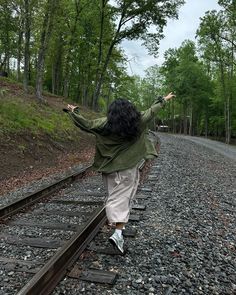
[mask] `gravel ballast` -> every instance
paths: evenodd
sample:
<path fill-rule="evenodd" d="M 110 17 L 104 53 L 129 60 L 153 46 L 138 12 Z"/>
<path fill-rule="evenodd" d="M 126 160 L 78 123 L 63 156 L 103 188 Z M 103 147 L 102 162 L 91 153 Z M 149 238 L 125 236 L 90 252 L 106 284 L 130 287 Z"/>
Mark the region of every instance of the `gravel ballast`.
<path fill-rule="evenodd" d="M 173 294 L 236 294 L 236 250 L 235 246 L 236 234 L 236 161 L 211 149 L 210 144 L 206 147 L 184 139 L 169 135 L 160 134 L 161 144 L 160 155 L 153 163 L 149 176 L 139 189 L 137 195 L 143 194 L 152 197 L 141 202 L 147 204 L 147 208 L 143 215 L 142 221 L 128 224 L 127 228 L 136 228 L 138 232 L 135 238 L 125 238 L 125 242 L 128 247 L 128 251 L 125 256 L 111 256 L 87 251 L 87 257 L 77 262 L 82 269 L 95 268 L 118 272 L 118 278 L 116 283 L 112 288 L 106 285 L 82 282 L 66 277 L 57 287 L 53 294 L 97 294 L 128 295 L 145 294 L 149 295 L 160 294 L 168 295 Z M 108 245 L 107 239 L 113 231 L 103 230 L 96 238 L 92 245 Z M 145 191 L 145 188 L 152 188 L 151 192 Z"/>
<path fill-rule="evenodd" d="M 136 203 L 146 205 L 146 211 L 132 211 L 142 217 L 140 222 L 128 222 L 127 229 L 137 229 L 137 235 L 133 238 L 125 237 L 125 244 L 128 249 L 124 256 L 100 254 L 92 250 L 97 247 L 110 247 L 108 239 L 114 230 L 107 227 L 103 228 L 76 264 L 81 269 L 85 270 L 90 268 L 116 272 L 118 276 L 116 284 L 112 286 L 82 281 L 66 277 L 51 294 L 56 295 L 62 294 L 71 295 L 79 294 L 92 295 L 137 295 L 142 294 L 149 295 L 194 294 L 225 295 L 236 294 L 236 160 L 233 147 L 231 154 L 228 147 L 220 143 L 220 149 L 214 141 L 201 140 L 163 134 L 159 134 L 161 141 L 160 156 L 154 160 L 146 180 L 139 185 L 137 196 Z M 81 182 L 75 183 L 56 194 L 55 199 L 94 200 L 100 201 L 104 199 L 105 193 L 101 175 L 94 175 Z M 33 249 L 26 247 L 9 246 L 2 242 L 1 247 L 3 256 L 25 260 L 33 260 L 38 258 L 42 261 L 49 259 L 55 250 Z M 7 272 L 0 269 L 2 282 L 7 288 L 0 287 L 0 294 L 16 294 L 19 289 L 18 282 L 20 275 L 24 283 L 31 276 L 27 273 L 23 274 L 12 271 Z M 40 230 L 33 228 L 27 231 L 24 227 L 13 226 L 8 233 L 16 235 L 26 234 L 30 237 L 35 237 L 45 236 L 57 239 L 69 239 L 70 232 Z M 51 181 L 53 177 L 24 188 L 18 192 L 12 192 L 4 197 L 1 203 L 5 204 L 25 193 Z M 40 209 L 55 210 L 63 208 L 67 210 L 73 210 L 76 205 L 50 204 L 41 203 L 36 206 Z M 3 232 L 9 228 L 4 224 L 0 227 Z M 43 216 L 43 219 L 51 221 L 52 217 Z M 81 210 L 88 210 L 89 206 L 81 206 Z M 67 217 L 66 222 L 75 222 Z M 95 196 L 90 196 L 90 192 L 95 192 Z M 59 220 L 64 220 L 63 215 Z M 26 213 L 26 217 L 31 213 Z"/>

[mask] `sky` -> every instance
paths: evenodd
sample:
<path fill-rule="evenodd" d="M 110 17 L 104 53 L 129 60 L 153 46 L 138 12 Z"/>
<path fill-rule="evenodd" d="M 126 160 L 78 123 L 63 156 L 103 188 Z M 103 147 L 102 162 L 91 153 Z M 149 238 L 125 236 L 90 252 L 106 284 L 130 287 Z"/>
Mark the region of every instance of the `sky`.
<path fill-rule="evenodd" d="M 209 10 L 219 10 L 220 8 L 217 0 L 186 0 L 185 4 L 180 8 L 179 12 L 179 16 L 177 20 L 168 20 L 167 26 L 165 27 L 164 32 L 165 37 L 160 42 L 159 50 L 159 54 L 157 58 L 152 57 L 154 56 L 149 55 L 147 49 L 143 46 L 141 41 L 128 41 L 126 40 L 122 42 L 121 46 L 123 50 L 129 61 L 128 65 L 127 70 L 130 75 L 134 75 L 145 76 L 145 69 L 156 64 L 161 65 L 164 60 L 163 55 L 166 50 L 170 48 L 176 48 L 180 47 L 182 42 L 187 39 L 195 41 L 196 30 L 198 29 L 200 22 L 200 17 L 204 16 L 205 12 Z"/>

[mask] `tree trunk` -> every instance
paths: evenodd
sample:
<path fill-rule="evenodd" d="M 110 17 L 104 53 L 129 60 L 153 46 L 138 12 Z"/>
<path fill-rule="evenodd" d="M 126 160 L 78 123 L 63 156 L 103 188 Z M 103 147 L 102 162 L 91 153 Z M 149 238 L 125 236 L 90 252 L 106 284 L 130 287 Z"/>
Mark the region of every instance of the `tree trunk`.
<path fill-rule="evenodd" d="M 228 105 L 228 99 L 226 90 L 225 79 L 223 64 L 222 60 L 221 59 L 220 64 L 221 81 L 222 86 L 224 101 L 224 109 L 225 125 L 225 141 L 228 145 L 229 142 L 228 125 Z"/>
<path fill-rule="evenodd" d="M 71 68 L 70 64 L 71 60 L 71 51 L 73 47 L 75 39 L 74 37 L 77 27 L 77 23 L 79 19 L 79 16 L 82 10 L 83 9 L 79 7 L 79 2 L 81 1 L 77 0 L 75 2 L 76 11 L 76 15 L 74 21 L 73 26 L 71 30 L 70 37 L 68 45 L 68 49 L 65 64 L 64 76 L 63 91 L 63 95 L 64 97 L 68 97 L 69 95 L 69 84 L 71 72 Z"/>
<path fill-rule="evenodd" d="M 21 65 L 22 51 L 21 49 L 23 37 L 23 32 L 21 26 L 20 27 L 18 34 L 18 40 L 17 57 L 17 81 L 20 81 L 21 71 Z"/>
<path fill-rule="evenodd" d="M 220 49 L 219 49 L 220 47 L 216 39 L 215 41 L 217 46 L 219 50 L 219 61 L 220 75 L 222 87 L 224 102 L 224 109 L 225 127 L 225 141 L 228 145 L 229 141 L 229 131 L 228 124 L 229 126 L 228 119 L 229 121 L 228 112 L 228 97 L 226 89 L 225 79 L 224 66 L 224 61 L 222 53 Z"/>
<path fill-rule="evenodd" d="M 46 9 L 44 17 L 42 31 L 41 35 L 41 39 L 39 51 L 37 64 L 36 83 L 36 96 L 39 102 L 43 102 L 43 98 L 42 93 L 43 84 L 44 66 L 46 53 L 49 42 L 53 24 L 53 18 L 57 4 L 58 0 L 48 0 L 47 2 Z"/>
<path fill-rule="evenodd" d="M 227 110 L 226 108 L 227 116 L 227 135 L 226 142 L 229 144 L 231 141 L 231 120 L 231 104 L 233 96 L 232 82 L 234 77 L 234 48 L 232 45 L 231 50 L 231 56 L 230 65 L 229 78 L 230 82 L 229 93 L 227 96 Z"/>
<path fill-rule="evenodd" d="M 176 133 L 176 129 L 175 118 L 175 111 L 174 100 L 172 100 L 171 103 L 171 120 L 172 132 L 175 133 Z"/>
<path fill-rule="evenodd" d="M 98 80 L 96 81 L 95 82 L 95 90 L 93 94 L 92 101 L 92 105 L 94 110 L 97 111 L 98 109 L 98 101 L 101 89 L 106 71 L 112 54 L 113 49 L 115 45 L 118 41 L 118 37 L 122 26 L 123 16 L 122 16 L 119 21 L 119 23 L 115 34 L 113 40 L 112 40 L 107 53 L 106 56 L 104 64 L 101 70 L 101 72 L 98 76 Z"/>
<path fill-rule="evenodd" d="M 25 12 L 24 21 L 24 31 L 25 37 L 24 56 L 24 76 L 23 80 L 24 90 L 27 94 L 28 90 L 29 81 L 30 61 L 30 22 L 31 24 L 30 17 L 30 13 L 29 0 L 24 0 L 24 14 Z"/>
<path fill-rule="evenodd" d="M 59 38 L 57 49 L 55 60 L 53 64 L 52 65 L 52 93 L 55 94 L 59 95 L 60 93 L 61 78 L 62 66 L 62 59 L 63 41 L 60 39 Z"/>
<path fill-rule="evenodd" d="M 111 56 L 115 43 L 112 43 L 109 48 L 104 65 L 98 79 L 93 97 L 93 110 L 98 111 L 98 101 L 101 89 L 105 75 L 105 73 L 107 69 Z"/>
<path fill-rule="evenodd" d="M 208 119 L 209 121 L 208 114 L 208 106 L 206 106 L 205 113 L 205 136 L 207 139 L 208 135 Z"/>
<path fill-rule="evenodd" d="M 188 131 L 187 133 L 187 125 L 188 127 L 187 120 L 187 106 L 185 102 L 184 101 L 183 108 L 183 129 L 184 135 L 187 135 Z"/>
<path fill-rule="evenodd" d="M 190 105 L 190 111 L 189 126 L 189 135 L 192 136 L 193 134 L 193 104 L 191 100 Z"/>
<path fill-rule="evenodd" d="M 100 20 L 100 26 L 99 45 L 98 56 L 96 73 L 95 77 L 95 90 L 93 96 L 92 102 L 92 106 L 94 110 L 97 110 L 98 106 L 98 100 L 103 80 L 103 75 L 101 71 L 101 66 L 103 53 L 102 48 L 103 50 L 103 43 L 104 25 L 105 9 L 108 1 L 107 0 L 103 0 L 101 1 Z"/>

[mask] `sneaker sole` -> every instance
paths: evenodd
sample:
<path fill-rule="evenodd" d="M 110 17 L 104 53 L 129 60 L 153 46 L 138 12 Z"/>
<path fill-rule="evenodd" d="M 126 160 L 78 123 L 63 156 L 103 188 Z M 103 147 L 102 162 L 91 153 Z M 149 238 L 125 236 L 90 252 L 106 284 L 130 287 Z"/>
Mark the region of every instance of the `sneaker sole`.
<path fill-rule="evenodd" d="M 109 242 L 114 246 L 115 246 L 116 249 L 119 250 L 120 253 L 124 254 L 124 250 L 122 251 L 117 245 L 115 241 L 111 238 L 109 238 Z"/>

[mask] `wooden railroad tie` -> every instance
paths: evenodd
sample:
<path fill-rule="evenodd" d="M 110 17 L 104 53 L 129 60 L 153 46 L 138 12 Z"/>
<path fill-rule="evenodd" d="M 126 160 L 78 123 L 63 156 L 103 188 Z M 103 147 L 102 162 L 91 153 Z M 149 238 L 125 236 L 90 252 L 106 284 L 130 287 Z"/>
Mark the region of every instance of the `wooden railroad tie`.
<path fill-rule="evenodd" d="M 74 267 L 67 275 L 72 278 L 77 278 L 77 279 L 91 282 L 98 283 L 103 283 L 112 285 L 116 283 L 115 282 L 117 278 L 117 273 L 109 271 L 104 271 L 99 269 L 95 269 L 81 270 L 78 266 L 74 266 Z"/>
<path fill-rule="evenodd" d="M 139 210 L 143 211 L 146 210 L 146 205 L 136 204 L 135 203 L 132 207 L 133 210 Z"/>

